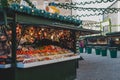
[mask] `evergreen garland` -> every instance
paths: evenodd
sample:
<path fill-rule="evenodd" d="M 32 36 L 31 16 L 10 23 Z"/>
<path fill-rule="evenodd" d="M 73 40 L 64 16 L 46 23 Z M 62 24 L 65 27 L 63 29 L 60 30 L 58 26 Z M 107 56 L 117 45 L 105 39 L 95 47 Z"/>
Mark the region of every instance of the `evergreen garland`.
<path fill-rule="evenodd" d="M 31 15 L 37 16 L 49 19 L 54 20 L 61 21 L 61 22 L 73 24 L 77 26 L 83 23 L 82 22 L 82 21 L 71 17 L 69 16 L 63 16 L 58 14 L 54 14 L 47 12 L 44 10 L 33 8 L 31 8 L 27 6 L 16 4 L 11 4 L 9 8 L 12 10 L 19 12 L 25 13 Z"/>

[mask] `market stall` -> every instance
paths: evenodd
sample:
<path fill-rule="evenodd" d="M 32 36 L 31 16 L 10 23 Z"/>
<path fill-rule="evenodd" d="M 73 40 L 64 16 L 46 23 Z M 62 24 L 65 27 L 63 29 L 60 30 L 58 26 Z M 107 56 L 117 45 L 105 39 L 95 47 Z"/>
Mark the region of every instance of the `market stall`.
<path fill-rule="evenodd" d="M 112 46 L 119 48 L 117 49 L 120 50 L 120 32 L 110 32 L 112 33 L 107 33 L 106 35 L 108 38 L 108 42 L 110 39 L 114 39 L 112 40 L 116 43 Z"/>
<path fill-rule="evenodd" d="M 0 52 L 0 80 L 74 80 L 76 77 L 77 60 L 80 58 L 80 55 L 76 54 L 76 38 L 75 33 L 80 30 L 76 27 L 82 23 L 80 22 L 82 21 L 56 14 L 52 14 L 44 11 L 45 10 L 40 10 L 32 8 L 31 8 L 17 4 L 11 4 L 10 6 L 1 8 L 0 13 L 0 23 L 1 21 L 0 30 L 0 42 L 1 46 L 0 48 L 2 52 Z"/>
<path fill-rule="evenodd" d="M 80 53 L 78 52 L 80 52 L 79 47 L 80 49 L 80 44 L 79 46 L 80 42 L 81 41 L 86 42 L 85 46 L 84 47 L 88 45 L 88 47 L 90 45 L 92 44 L 88 43 L 87 45 L 87 41 L 86 41 L 89 37 L 91 37 L 87 35 L 92 35 L 101 33 L 101 31 L 88 29 L 83 28 L 84 26 L 80 29 L 80 30 L 76 32 L 76 39 L 77 37 L 76 46 L 76 52 Z M 85 41 L 84 41 L 84 40 L 85 40 Z"/>
<path fill-rule="evenodd" d="M 87 42 L 88 46 L 107 46 L 108 42 L 108 40 L 106 36 L 99 35 L 97 36 L 89 36 L 84 38 L 88 41 Z"/>

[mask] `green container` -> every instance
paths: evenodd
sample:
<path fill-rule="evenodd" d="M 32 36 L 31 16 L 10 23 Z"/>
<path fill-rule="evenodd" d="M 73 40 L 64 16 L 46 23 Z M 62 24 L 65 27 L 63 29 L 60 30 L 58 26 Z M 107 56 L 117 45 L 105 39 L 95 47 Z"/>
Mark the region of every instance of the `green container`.
<path fill-rule="evenodd" d="M 89 46 L 87 48 L 87 53 L 90 54 L 92 53 L 92 48 L 93 47 Z"/>
<path fill-rule="evenodd" d="M 107 56 L 107 47 L 101 47 L 101 55 L 103 56 Z"/>
<path fill-rule="evenodd" d="M 117 58 L 117 48 L 115 47 L 110 47 L 109 49 L 111 58 Z"/>
<path fill-rule="evenodd" d="M 95 47 L 95 49 L 96 55 L 100 55 L 100 50 L 101 52 L 100 47 Z"/>
<path fill-rule="evenodd" d="M 80 47 L 79 49 L 80 53 L 83 53 L 83 49 L 85 48 Z"/>

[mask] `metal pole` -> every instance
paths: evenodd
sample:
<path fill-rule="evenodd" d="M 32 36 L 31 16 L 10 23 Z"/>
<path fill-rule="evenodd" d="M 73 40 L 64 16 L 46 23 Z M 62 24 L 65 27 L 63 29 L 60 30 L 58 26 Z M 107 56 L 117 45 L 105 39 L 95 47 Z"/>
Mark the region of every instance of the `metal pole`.
<path fill-rule="evenodd" d="M 111 19 L 109 19 L 109 26 L 110 34 L 112 32 L 111 25 Z"/>

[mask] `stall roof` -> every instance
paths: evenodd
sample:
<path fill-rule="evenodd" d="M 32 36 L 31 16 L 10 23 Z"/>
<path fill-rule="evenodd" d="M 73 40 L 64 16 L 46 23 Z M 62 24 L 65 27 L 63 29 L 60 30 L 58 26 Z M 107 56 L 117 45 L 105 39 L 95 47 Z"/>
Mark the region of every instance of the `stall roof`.
<path fill-rule="evenodd" d="M 102 35 L 98 35 L 94 36 L 86 36 L 85 38 L 89 39 L 93 38 L 97 39 L 95 38 L 106 38 L 106 36 Z"/>
<path fill-rule="evenodd" d="M 107 36 L 120 36 L 120 32 L 112 32 L 110 33 L 106 33 Z"/>
<path fill-rule="evenodd" d="M 97 34 L 101 33 L 101 31 L 88 29 L 82 28 L 81 27 L 80 31 L 92 33 L 90 34 Z"/>
<path fill-rule="evenodd" d="M 20 13 L 25 13 L 26 14 L 35 16 L 42 17 L 47 19 L 60 21 L 64 23 L 73 24 L 77 26 L 78 26 L 83 23 L 82 22 L 82 21 L 71 17 L 67 16 L 60 15 L 55 13 L 55 14 L 48 12 L 44 10 L 33 8 L 31 8 L 27 6 L 16 4 L 12 4 L 8 7 L 12 10 Z"/>
<path fill-rule="evenodd" d="M 12 4 L 8 7 L 7 11 L 8 9 L 11 13 L 11 10 L 17 12 L 17 22 L 23 23 L 26 22 L 25 25 L 26 23 L 37 24 L 46 24 L 47 22 L 47 25 L 58 27 L 64 28 L 71 29 L 84 32 L 89 32 L 91 34 L 96 34 L 101 32 L 99 31 L 98 31 L 87 29 L 82 28 L 80 27 L 79 29 L 79 25 L 83 24 L 82 23 L 82 21 L 77 19 L 71 18 L 73 17 L 58 15 L 60 14 L 54 14 L 47 12 L 44 10 L 33 8 L 31 8 L 27 6 L 16 4 Z M 2 8 L 1 9 L 2 11 Z"/>

